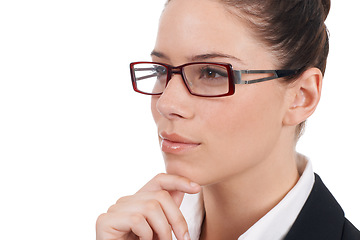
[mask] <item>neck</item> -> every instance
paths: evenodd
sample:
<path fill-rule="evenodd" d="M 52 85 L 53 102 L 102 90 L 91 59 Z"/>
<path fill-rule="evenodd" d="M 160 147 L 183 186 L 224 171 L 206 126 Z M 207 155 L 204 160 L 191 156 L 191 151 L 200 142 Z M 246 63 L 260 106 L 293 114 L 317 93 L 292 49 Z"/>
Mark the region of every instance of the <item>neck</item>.
<path fill-rule="evenodd" d="M 273 156 L 263 161 L 258 165 L 248 170 L 244 173 L 234 176 L 219 183 L 204 187 L 203 190 L 205 213 L 206 215 L 203 224 L 202 235 L 201 239 L 237 239 L 241 235 L 281 201 L 297 182 L 299 178 L 299 174 L 297 170 L 296 156 L 293 150 L 286 156 Z"/>

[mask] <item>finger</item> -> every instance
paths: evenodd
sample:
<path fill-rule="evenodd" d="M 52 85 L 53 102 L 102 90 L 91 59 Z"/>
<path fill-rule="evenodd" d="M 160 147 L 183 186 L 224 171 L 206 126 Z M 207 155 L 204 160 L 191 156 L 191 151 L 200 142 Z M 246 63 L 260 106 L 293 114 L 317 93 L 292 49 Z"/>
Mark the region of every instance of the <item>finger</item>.
<path fill-rule="evenodd" d="M 127 236 L 134 234 L 143 240 L 153 240 L 153 232 L 149 224 L 146 220 L 144 216 L 140 214 L 133 214 L 126 216 L 119 217 L 117 214 L 111 213 L 107 213 L 99 216 L 96 226 L 97 240 L 108 239 L 123 239 Z"/>
<path fill-rule="evenodd" d="M 141 189 L 140 188 L 139 192 L 148 191 L 154 191 L 165 190 L 169 192 L 173 198 L 177 206 L 180 207 L 182 201 L 185 193 L 193 194 L 198 193 L 201 189 L 200 185 L 190 181 L 189 179 L 181 176 L 167 174 L 161 173 L 156 176 Z"/>
<path fill-rule="evenodd" d="M 150 226 L 146 220 L 143 216 L 138 216 L 138 219 L 134 219 L 133 222 L 135 224 L 133 224 L 131 229 L 134 234 L 138 236 L 141 240 L 152 240 L 153 238 L 153 231 Z"/>
<path fill-rule="evenodd" d="M 150 226 L 160 239 L 171 239 L 171 228 L 178 240 L 182 240 L 188 231 L 188 227 L 186 221 L 181 212 L 168 191 L 164 190 L 155 192 L 141 192 L 131 197 L 124 197 L 118 200 L 118 203 L 110 207 L 108 211 L 110 213 L 115 213 L 119 216 L 128 216 L 134 214 L 141 214 L 148 222 Z"/>
<path fill-rule="evenodd" d="M 172 229 L 177 239 L 180 240 L 185 239 L 184 236 L 189 233 L 188 232 L 188 228 L 187 223 L 184 217 L 178 207 L 172 199 L 168 191 L 163 190 L 156 193 L 156 198 L 158 199 L 162 209 L 165 214 L 166 218 Z"/>
<path fill-rule="evenodd" d="M 174 191 L 178 191 L 186 193 L 193 194 L 198 193 L 201 189 L 200 185 L 197 184 L 193 182 L 187 178 L 180 176 L 173 175 L 161 173 L 156 176 L 141 189 L 140 188 L 139 192 L 146 191 L 157 191 L 161 190 Z"/>
<path fill-rule="evenodd" d="M 169 192 L 170 195 L 178 208 L 179 208 L 183 200 L 185 193 L 177 191 L 173 191 Z"/>
<path fill-rule="evenodd" d="M 159 201 L 155 200 L 150 200 L 145 204 L 144 208 L 144 215 L 149 224 L 152 229 L 157 235 L 159 239 L 164 240 L 172 239 L 171 227 Z"/>
<path fill-rule="evenodd" d="M 167 236 L 167 230 L 172 229 L 177 239 L 180 240 L 184 239 L 185 234 L 188 232 L 188 227 L 186 221 L 181 212 L 178 206 L 177 206 L 169 192 L 165 190 L 154 192 L 143 192 L 136 194 L 136 199 L 132 198 L 123 198 L 119 200 L 119 204 L 116 204 L 109 208 L 109 212 L 126 213 L 127 216 L 130 213 L 139 213 L 145 216 L 150 225 L 159 236 Z M 137 204 L 133 204 L 136 200 Z M 162 213 L 159 215 L 161 213 L 155 213 L 158 211 Z"/>

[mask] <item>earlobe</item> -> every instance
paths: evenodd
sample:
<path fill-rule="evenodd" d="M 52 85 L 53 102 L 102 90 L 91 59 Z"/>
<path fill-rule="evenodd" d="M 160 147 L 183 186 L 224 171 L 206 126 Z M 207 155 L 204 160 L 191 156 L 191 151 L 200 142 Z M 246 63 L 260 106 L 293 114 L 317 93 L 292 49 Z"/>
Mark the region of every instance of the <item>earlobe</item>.
<path fill-rule="evenodd" d="M 310 68 L 303 73 L 289 90 L 291 92 L 289 100 L 289 106 L 283 120 L 283 124 L 290 126 L 295 126 L 306 120 L 309 116 L 310 117 L 315 110 L 319 102 L 321 94 L 322 82 L 323 76 L 321 71 L 317 68 Z"/>

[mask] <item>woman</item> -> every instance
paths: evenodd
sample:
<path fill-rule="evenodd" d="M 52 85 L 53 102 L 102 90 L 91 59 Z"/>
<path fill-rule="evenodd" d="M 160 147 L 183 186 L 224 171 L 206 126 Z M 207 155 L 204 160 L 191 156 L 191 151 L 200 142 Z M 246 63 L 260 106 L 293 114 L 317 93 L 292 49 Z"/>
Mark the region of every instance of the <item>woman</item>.
<path fill-rule="evenodd" d="M 121 198 L 104 214 L 100 215 L 97 222 L 97 239 L 172 239 L 172 234 L 179 240 L 204 239 L 360 239 L 360 233 L 345 217 L 340 207 L 317 175 L 313 173 L 310 160 L 295 152 L 296 143 L 302 131 L 304 122 L 315 110 L 319 101 L 328 52 L 328 38 L 324 21 L 330 9 L 330 0 L 271 0 L 267 1 L 233 0 L 169 0 L 162 14 L 156 44 L 151 54 L 153 62 L 139 62 L 130 64 L 134 90 L 152 96 L 152 113 L 158 129 L 159 140 L 165 163 L 167 173 L 157 175 L 134 195 Z"/>

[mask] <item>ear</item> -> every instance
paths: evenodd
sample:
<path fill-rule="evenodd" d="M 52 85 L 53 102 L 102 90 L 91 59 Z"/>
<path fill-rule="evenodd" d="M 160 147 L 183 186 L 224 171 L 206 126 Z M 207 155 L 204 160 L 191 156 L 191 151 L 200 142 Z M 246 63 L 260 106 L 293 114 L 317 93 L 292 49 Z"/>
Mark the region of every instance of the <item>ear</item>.
<path fill-rule="evenodd" d="M 289 90 L 287 110 L 283 120 L 283 124 L 289 126 L 295 126 L 306 120 L 309 116 L 310 117 L 315 110 L 320 100 L 322 85 L 323 76 L 321 71 L 317 68 L 310 68 L 303 73 L 295 82 L 293 86 L 288 89 Z"/>

